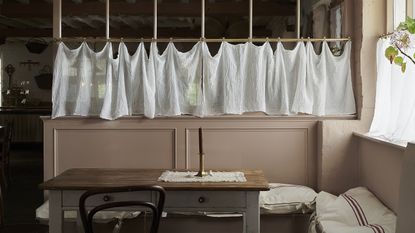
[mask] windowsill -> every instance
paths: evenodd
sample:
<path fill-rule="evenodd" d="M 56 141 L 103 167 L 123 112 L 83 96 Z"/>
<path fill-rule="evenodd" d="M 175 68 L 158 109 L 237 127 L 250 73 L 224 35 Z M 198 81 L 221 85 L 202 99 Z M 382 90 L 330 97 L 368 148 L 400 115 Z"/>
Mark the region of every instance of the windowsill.
<path fill-rule="evenodd" d="M 275 119 L 282 120 L 313 120 L 317 121 L 326 120 L 358 120 L 357 115 L 352 115 L 330 116 L 321 116 L 323 117 L 308 115 L 300 115 L 282 116 L 284 115 L 278 116 L 274 116 L 266 115 L 262 113 L 248 113 L 241 115 L 228 115 L 214 116 L 200 117 L 188 115 L 174 116 L 168 117 L 160 116 L 153 118 L 156 120 L 164 119 L 165 120 L 179 120 L 184 119 L 182 120 L 201 119 L 209 120 L 232 119 L 236 120 L 239 119 L 247 119 L 245 120 L 254 119 L 263 119 L 267 120 L 267 119 L 271 120 Z M 63 120 L 67 119 L 70 120 L 79 119 L 83 120 L 88 119 L 102 119 L 97 116 L 90 116 L 86 117 L 82 116 L 68 116 L 56 118 L 56 120 Z M 117 120 L 144 119 L 149 119 L 141 115 L 136 115 L 134 116 L 127 116 L 118 118 Z M 42 120 L 51 120 L 51 116 L 41 116 Z"/>
<path fill-rule="evenodd" d="M 390 146 L 400 150 L 405 151 L 406 150 L 406 146 L 400 143 L 389 141 L 382 138 L 377 137 L 369 136 L 368 135 L 356 132 L 353 132 L 353 135 L 362 139 L 377 143 L 384 145 Z"/>

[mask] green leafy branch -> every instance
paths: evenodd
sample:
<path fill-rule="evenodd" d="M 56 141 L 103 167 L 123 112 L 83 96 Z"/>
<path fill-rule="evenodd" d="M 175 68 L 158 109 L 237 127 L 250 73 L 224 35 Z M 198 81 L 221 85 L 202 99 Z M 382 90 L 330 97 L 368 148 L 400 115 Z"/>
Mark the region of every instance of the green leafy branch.
<path fill-rule="evenodd" d="M 391 36 L 391 45 L 385 51 L 385 56 L 390 62 L 395 64 L 401 67 L 401 72 L 405 72 L 407 67 L 407 63 L 405 60 L 405 58 L 410 60 L 415 65 L 415 53 L 412 57 L 405 51 L 410 48 L 411 44 L 411 35 L 415 34 L 415 19 L 407 17 L 406 21 L 401 23 L 397 28 L 395 32 Z"/>

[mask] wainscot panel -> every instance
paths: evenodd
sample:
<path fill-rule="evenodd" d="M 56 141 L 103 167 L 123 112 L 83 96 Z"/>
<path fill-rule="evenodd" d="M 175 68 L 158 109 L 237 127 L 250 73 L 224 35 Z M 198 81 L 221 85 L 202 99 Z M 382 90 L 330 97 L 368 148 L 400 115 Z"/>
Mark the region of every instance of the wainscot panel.
<path fill-rule="evenodd" d="M 204 145 L 206 156 L 206 165 L 208 169 L 240 169 L 245 168 L 262 169 L 270 182 L 277 182 L 301 184 L 316 188 L 317 150 L 317 118 L 253 117 L 232 117 L 200 118 L 191 117 L 159 118 L 151 120 L 139 117 L 129 117 L 114 121 L 108 121 L 92 118 L 82 118 L 72 117 L 52 120 L 48 117 L 42 118 L 44 122 L 44 180 L 50 179 L 68 169 L 77 167 L 130 168 L 198 169 L 198 151 L 197 128 L 204 127 Z"/>

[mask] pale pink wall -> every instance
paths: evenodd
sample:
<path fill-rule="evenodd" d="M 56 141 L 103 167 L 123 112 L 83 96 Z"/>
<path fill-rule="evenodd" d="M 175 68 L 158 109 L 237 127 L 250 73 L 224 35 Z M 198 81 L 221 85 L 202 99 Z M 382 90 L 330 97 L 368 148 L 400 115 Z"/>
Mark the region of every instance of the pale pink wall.
<path fill-rule="evenodd" d="M 386 26 L 386 0 L 355 0 L 348 3 L 354 6 L 354 14 L 350 29 L 353 33 L 353 40 L 355 56 L 354 64 L 355 78 L 355 90 L 359 114 L 359 120 L 325 120 L 320 123 L 320 136 L 319 140 L 320 142 L 318 154 L 320 163 L 319 176 L 319 188 L 334 193 L 340 193 L 345 191 L 349 188 L 357 185 L 356 160 L 356 145 L 352 138 L 353 131 L 364 133 L 368 131 L 373 115 L 375 95 L 376 79 L 376 45 L 379 35 L 385 33 Z"/>
<path fill-rule="evenodd" d="M 393 144 L 355 133 L 354 136 L 357 146 L 358 168 L 358 185 L 366 187 L 376 195 L 378 199 L 382 201 L 387 206 L 396 213 L 398 212 L 399 195 L 403 158 L 406 151 L 405 147 Z"/>
<path fill-rule="evenodd" d="M 165 118 L 147 119 L 140 117 L 129 117 L 114 121 L 108 121 L 91 118 L 68 118 L 52 120 L 48 117 L 43 118 L 44 124 L 44 178 L 49 179 L 68 169 L 80 167 L 85 168 L 95 167 L 116 168 L 148 168 L 171 169 L 198 169 L 198 136 L 197 131 L 199 127 L 204 127 L 204 147 L 206 155 L 205 165 L 207 169 L 262 169 L 270 182 L 302 184 L 317 188 L 316 146 L 317 142 L 317 120 L 309 117 L 283 118 L 279 117 L 253 116 L 232 116 L 200 119 L 195 117 Z"/>
<path fill-rule="evenodd" d="M 319 134 L 313 140 L 313 144 L 308 146 L 317 148 L 318 164 L 317 175 L 319 189 L 335 193 L 339 193 L 357 185 L 356 166 L 356 146 L 351 138 L 354 131 L 361 132 L 367 132 L 372 118 L 374 106 L 376 73 L 375 56 L 375 49 L 377 40 L 379 35 L 385 32 L 386 4 L 386 0 L 351 0 L 346 2 L 349 4 L 346 12 L 350 20 L 346 26 L 346 29 L 352 37 L 353 41 L 354 59 L 353 65 L 355 90 L 359 115 L 357 120 L 346 120 L 324 119 L 315 118 L 313 121 L 321 120 L 318 127 Z M 64 127 L 72 121 L 56 121 L 51 125 L 45 124 L 45 136 L 46 156 L 53 155 L 53 147 L 54 139 L 53 133 L 48 134 L 47 131 L 53 129 L 52 125 Z M 284 124 L 275 125 L 265 117 L 260 117 L 253 123 L 262 125 L 263 128 L 271 128 L 284 129 Z M 185 131 L 178 131 L 177 136 L 177 147 L 173 148 L 177 151 L 184 151 L 188 149 L 184 141 L 185 135 Z M 228 125 L 232 125 L 234 120 L 227 118 L 223 118 L 223 123 L 212 121 L 211 127 L 218 127 L 217 124 Z M 103 121 L 102 125 L 108 125 L 113 128 L 129 126 L 121 122 L 110 123 Z M 95 124 L 89 125 L 88 121 L 76 120 L 79 126 L 85 126 L 96 127 L 101 124 Z M 169 122 L 169 120 L 163 119 L 153 121 L 151 124 L 157 124 L 164 121 Z M 47 177 L 51 177 L 49 169 L 53 166 L 49 164 L 49 167 L 45 167 L 45 172 L 49 174 Z M 293 118 L 279 118 L 280 123 L 286 120 L 288 122 Z M 288 124 L 296 126 L 297 122 L 295 120 Z M 184 118 L 180 120 L 185 123 L 189 118 Z M 174 124 L 166 123 L 171 127 L 175 128 Z M 244 158 L 242 153 L 238 158 L 239 160 Z M 252 139 L 253 145 L 256 139 Z M 270 137 L 276 136 L 271 133 Z M 270 151 L 271 147 L 265 150 Z M 203 123 L 204 119 L 199 121 Z"/>

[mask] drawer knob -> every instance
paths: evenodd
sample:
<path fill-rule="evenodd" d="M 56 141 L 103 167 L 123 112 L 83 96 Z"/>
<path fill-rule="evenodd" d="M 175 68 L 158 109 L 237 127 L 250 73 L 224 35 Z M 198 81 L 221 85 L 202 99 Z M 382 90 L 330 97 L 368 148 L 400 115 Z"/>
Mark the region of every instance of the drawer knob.
<path fill-rule="evenodd" d="M 110 201 L 111 197 L 110 199 L 110 196 L 106 195 L 103 196 L 103 201 L 107 202 Z"/>
<path fill-rule="evenodd" d="M 200 203 L 204 203 L 206 201 L 205 197 L 199 197 L 198 202 Z"/>

